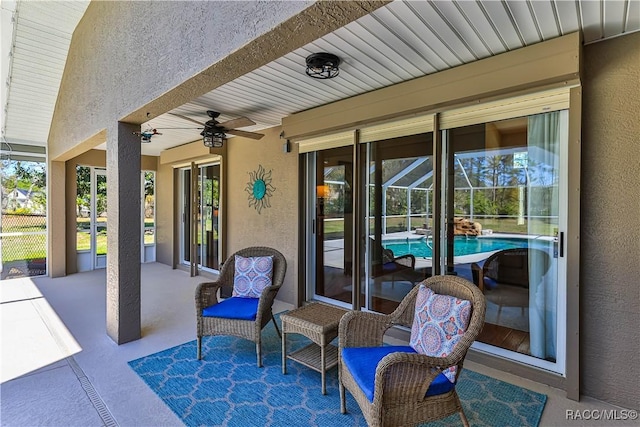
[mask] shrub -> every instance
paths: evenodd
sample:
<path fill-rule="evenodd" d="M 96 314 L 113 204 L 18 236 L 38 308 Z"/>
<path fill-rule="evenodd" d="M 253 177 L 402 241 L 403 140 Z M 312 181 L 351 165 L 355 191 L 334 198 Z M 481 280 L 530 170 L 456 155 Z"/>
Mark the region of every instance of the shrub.
<path fill-rule="evenodd" d="M 26 207 L 19 207 L 21 208 L 17 208 L 10 214 L 17 215 L 30 215 L 33 213 L 31 209 Z"/>

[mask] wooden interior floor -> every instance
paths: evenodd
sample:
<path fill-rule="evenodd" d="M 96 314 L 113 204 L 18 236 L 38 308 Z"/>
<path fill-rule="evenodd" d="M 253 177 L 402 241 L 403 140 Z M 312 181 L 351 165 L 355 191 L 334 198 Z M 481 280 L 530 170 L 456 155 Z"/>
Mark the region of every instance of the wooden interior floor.
<path fill-rule="evenodd" d="M 531 355 L 530 346 L 530 337 L 528 332 L 518 330 L 486 322 L 481 333 L 477 339 L 477 341 L 503 348 L 509 350 L 528 355 Z"/>

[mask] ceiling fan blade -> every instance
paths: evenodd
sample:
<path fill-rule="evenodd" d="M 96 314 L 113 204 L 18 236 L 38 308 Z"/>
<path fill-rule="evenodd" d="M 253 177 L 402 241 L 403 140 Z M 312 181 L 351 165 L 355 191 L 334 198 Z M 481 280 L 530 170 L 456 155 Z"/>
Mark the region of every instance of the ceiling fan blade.
<path fill-rule="evenodd" d="M 192 130 L 197 129 L 195 130 L 200 130 L 204 129 L 204 126 L 201 126 L 197 127 L 159 127 L 155 129 L 160 130 Z"/>
<path fill-rule="evenodd" d="M 264 134 L 257 133 L 239 130 L 231 129 L 227 130 L 225 130 L 225 133 L 258 140 L 265 136 L 264 135 Z"/>
<path fill-rule="evenodd" d="M 168 114 L 169 114 L 182 119 L 195 123 L 201 126 L 204 126 L 204 123 L 202 122 L 191 118 L 183 115 L 169 112 Z"/>
<path fill-rule="evenodd" d="M 230 120 L 220 123 L 219 122 L 219 126 L 223 127 L 226 129 L 233 129 L 246 127 L 255 125 L 256 123 L 246 117 L 241 117 L 239 118 Z"/>

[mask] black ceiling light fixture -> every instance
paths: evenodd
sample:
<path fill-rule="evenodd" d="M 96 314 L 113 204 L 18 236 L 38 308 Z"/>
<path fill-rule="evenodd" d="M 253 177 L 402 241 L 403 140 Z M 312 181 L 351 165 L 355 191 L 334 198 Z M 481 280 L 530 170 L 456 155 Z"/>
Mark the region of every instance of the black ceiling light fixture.
<path fill-rule="evenodd" d="M 213 148 L 221 148 L 226 140 L 226 136 L 224 132 L 219 128 L 215 127 L 206 126 L 204 130 L 200 133 L 203 137 L 203 143 L 206 147 Z"/>
<path fill-rule="evenodd" d="M 318 53 L 313 53 L 306 58 L 306 74 L 312 78 L 321 79 L 329 79 L 338 76 L 339 70 L 340 58 L 333 54 L 322 52 Z"/>
<path fill-rule="evenodd" d="M 211 119 L 204 124 L 204 130 L 199 134 L 203 136 L 203 142 L 206 147 L 213 148 L 221 148 L 226 140 L 226 136 L 224 128 L 220 126 L 219 122 L 215 119 L 217 119 L 221 113 L 208 110 L 207 113 Z"/>

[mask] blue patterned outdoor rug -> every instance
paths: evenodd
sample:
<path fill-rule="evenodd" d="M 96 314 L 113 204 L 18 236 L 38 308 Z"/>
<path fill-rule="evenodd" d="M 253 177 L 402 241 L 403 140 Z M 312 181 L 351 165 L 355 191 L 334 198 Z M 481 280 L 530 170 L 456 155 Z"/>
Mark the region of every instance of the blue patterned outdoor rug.
<path fill-rule="evenodd" d="M 256 366 L 255 343 L 232 337 L 208 337 L 203 339 L 202 360 L 196 360 L 196 340 L 129 362 L 131 367 L 187 426 L 229 426 L 233 427 L 262 426 L 367 426 L 356 401 L 347 393 L 347 415 L 341 415 L 336 367 L 327 373 L 327 395 L 321 395 L 320 374 L 293 361 L 287 360 L 287 375 L 282 375 L 281 358 L 281 343 L 271 322 L 263 332 L 263 369 Z M 538 426 L 547 396 L 464 369 L 456 387 L 471 426 Z M 287 336 L 288 351 L 305 345 L 309 342 L 302 336 L 291 334 Z M 457 414 L 428 426 L 461 426 L 461 419 Z"/>

